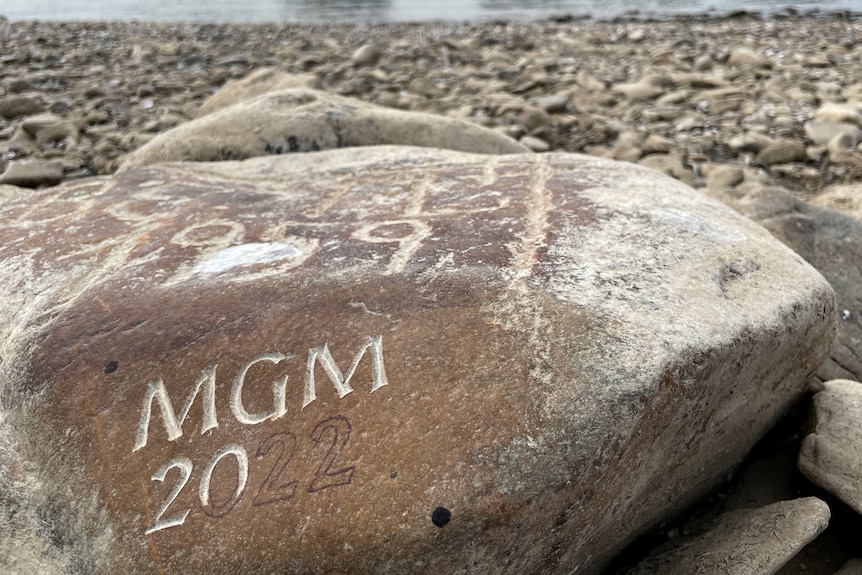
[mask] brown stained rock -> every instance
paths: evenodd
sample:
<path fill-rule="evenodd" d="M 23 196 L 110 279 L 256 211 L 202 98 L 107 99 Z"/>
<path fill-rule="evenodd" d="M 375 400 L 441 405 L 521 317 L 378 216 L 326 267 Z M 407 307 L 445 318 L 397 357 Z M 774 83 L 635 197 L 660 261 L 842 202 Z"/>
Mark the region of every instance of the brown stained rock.
<path fill-rule="evenodd" d="M 0 204 L 0 325 L 2 413 L 24 456 L 40 474 L 28 497 L 50 523 L 46 540 L 80 542 L 76 556 L 93 573 L 240 572 L 451 573 L 596 573 L 633 538 L 710 489 L 801 393 L 809 375 L 828 353 L 833 331 L 833 294 L 821 276 L 759 226 L 654 170 L 566 154 L 486 156 L 417 148 L 377 147 L 218 163 L 165 165 L 82 181 Z"/>
<path fill-rule="evenodd" d="M 120 171 L 162 162 L 236 160 L 260 156 L 358 146 L 391 145 L 410 145 L 451 149 L 487 154 L 522 153 L 530 150 L 505 136 L 469 122 L 429 114 L 404 112 L 380 107 L 360 101 L 308 89 L 294 89 L 272 92 L 204 116 L 161 134 L 125 158 L 120 167 Z"/>
<path fill-rule="evenodd" d="M 673 549 L 650 557 L 630 571 L 626 575 L 746 575 L 750 574 L 769 575 L 776 573 L 806 545 L 816 538 L 827 527 L 830 517 L 830 510 L 826 503 L 814 497 L 809 497 L 775 503 L 761 508 L 733 511 L 719 516 L 708 531 L 681 543 Z"/>
<path fill-rule="evenodd" d="M 231 81 L 204 102 L 197 113 L 198 118 L 264 94 L 275 91 L 297 88 L 314 88 L 318 82 L 314 74 L 288 74 L 272 68 L 262 68 L 239 80 Z"/>

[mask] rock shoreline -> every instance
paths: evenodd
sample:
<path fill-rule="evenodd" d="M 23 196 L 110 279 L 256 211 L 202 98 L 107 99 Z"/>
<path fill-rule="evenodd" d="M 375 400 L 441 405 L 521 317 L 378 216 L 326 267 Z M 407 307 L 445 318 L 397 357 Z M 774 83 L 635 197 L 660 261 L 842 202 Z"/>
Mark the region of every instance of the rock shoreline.
<path fill-rule="evenodd" d="M 0 183 L 34 187 L 117 170 L 120 157 L 141 147 L 156 135 L 195 117 L 203 101 L 227 82 L 266 67 L 309 76 L 312 87 L 393 108 L 427 112 L 467 120 L 503 132 L 536 151 L 561 150 L 636 162 L 664 171 L 691 185 L 741 197 L 755 186 L 779 184 L 808 199 L 830 184 L 854 182 L 862 175 L 862 155 L 857 148 L 862 137 L 862 47 L 855 41 L 862 31 L 862 20 L 846 17 L 817 18 L 793 16 L 767 20 L 743 15 L 713 20 L 698 18 L 656 21 L 449 24 L 319 25 L 0 21 Z"/>
<path fill-rule="evenodd" d="M 36 188 L 93 175 L 122 171 L 142 151 L 162 145 L 161 133 L 209 114 L 207 131 L 218 144 L 228 114 L 210 114 L 250 86 L 249 80 L 290 83 L 296 107 L 327 104 L 326 118 L 342 107 L 352 113 L 372 102 L 380 124 L 407 109 L 432 124 L 412 131 L 434 131 L 447 122 L 467 121 L 497 131 L 496 137 L 521 150 L 578 152 L 636 163 L 662 171 L 725 202 L 763 226 L 819 270 L 837 293 L 839 335 L 829 361 L 814 373 L 822 394 L 840 378 L 859 380 L 861 371 L 854 354 L 859 342 L 858 298 L 859 178 L 862 173 L 862 85 L 856 41 L 862 22 L 847 18 L 761 20 L 743 17 L 707 21 L 692 19 L 658 22 L 557 22 L 541 24 L 322 26 L 106 23 L 0 23 L 0 174 L 0 198 L 22 198 L 20 186 Z M 802 481 L 792 463 L 806 426 L 794 419 L 790 430 L 738 472 L 742 484 L 718 496 L 714 511 L 763 507 L 751 522 L 769 522 L 768 504 L 811 494 L 824 499 L 835 516 L 828 530 L 782 569 L 791 556 L 825 528 L 830 509 L 797 499 L 796 546 L 767 559 L 782 573 L 832 573 L 857 551 L 843 539 L 859 529 L 859 515 L 841 521 L 843 512 L 857 503 L 852 485 L 822 485 L 846 501 L 842 503 Z M 847 446 L 844 430 L 855 428 L 854 400 L 818 395 L 814 402 L 823 446 L 836 437 Z M 812 481 L 855 465 L 850 448 L 836 448 L 841 457 L 827 458 L 810 444 L 803 451 Z M 264 141 L 266 154 L 305 150 L 299 142 L 269 146 L 263 124 L 251 139 Z M 733 280 L 755 269 L 733 264 L 724 271 Z M 830 430 L 825 413 L 846 417 L 850 423 Z M 697 529 L 665 526 L 663 536 L 690 535 Z M 255 117 L 276 118 L 255 99 Z M 694 510 L 695 522 L 709 520 L 713 511 Z M 251 121 L 233 118 L 246 137 Z M 739 543 L 729 539 L 722 544 L 732 556 Z M 223 144 L 214 158 L 237 153 Z M 774 474 L 756 468 L 776 463 Z M 717 549 L 715 541 L 690 544 Z M 227 81 L 247 79 L 219 92 Z M 652 559 L 662 564 L 670 557 L 661 553 Z M 728 523 L 749 521 L 743 513 Z M 843 208 L 847 216 L 820 206 Z M 732 527 L 731 532 L 747 534 L 747 528 Z"/>

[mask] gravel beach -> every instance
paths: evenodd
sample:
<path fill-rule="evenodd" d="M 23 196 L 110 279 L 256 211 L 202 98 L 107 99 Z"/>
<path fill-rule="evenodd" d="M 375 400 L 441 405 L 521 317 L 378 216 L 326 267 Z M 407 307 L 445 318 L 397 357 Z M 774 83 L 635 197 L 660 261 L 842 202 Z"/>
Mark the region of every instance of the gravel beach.
<path fill-rule="evenodd" d="M 293 74 L 308 74 L 314 87 L 386 106 L 462 118 L 502 131 L 537 151 L 563 150 L 638 162 L 664 171 L 690 184 L 740 196 L 756 185 L 781 184 L 806 199 L 830 184 L 853 181 L 862 175 L 862 155 L 855 149 L 861 138 L 862 115 L 854 103 L 862 100 L 862 47 L 857 43 L 862 21 L 853 18 L 788 16 L 766 20 L 742 14 L 733 18 L 654 21 L 380 25 L 247 25 L 120 22 L 33 22 L 0 20 L 0 170 L 2 182 L 33 187 L 115 170 L 119 159 L 161 133 L 194 117 L 202 103 L 228 81 L 268 66 Z"/>
<path fill-rule="evenodd" d="M 653 167 L 721 199 L 737 200 L 762 187 L 781 186 L 804 201 L 826 196 L 831 187 L 862 180 L 862 19 L 845 15 L 802 16 L 791 12 L 768 20 L 743 13 L 732 17 L 646 21 L 635 18 L 611 22 L 579 21 L 346 25 L 217 24 L 120 22 L 12 22 L 0 17 L 0 198 L 22 191 L 2 184 L 36 188 L 74 179 L 116 172 L 124 157 L 166 131 L 195 118 L 204 102 L 228 82 L 267 67 L 298 76 L 311 87 L 390 108 L 427 112 L 491 127 L 538 153 L 558 150 L 606 157 Z M 806 406 L 769 437 L 752 460 L 764 468 L 738 474 L 733 480 L 757 486 L 767 474 L 795 481 L 786 489 L 793 496 L 822 493 L 800 478 L 794 464 Z M 835 526 L 779 572 L 832 574 L 855 555 L 860 517 L 835 504 Z M 691 512 L 695 522 L 704 519 L 740 493 L 729 488 Z M 686 521 L 662 527 L 658 543 L 686 533 Z M 624 574 L 635 557 L 625 557 L 607 573 Z M 635 556 L 657 542 L 648 540 Z"/>

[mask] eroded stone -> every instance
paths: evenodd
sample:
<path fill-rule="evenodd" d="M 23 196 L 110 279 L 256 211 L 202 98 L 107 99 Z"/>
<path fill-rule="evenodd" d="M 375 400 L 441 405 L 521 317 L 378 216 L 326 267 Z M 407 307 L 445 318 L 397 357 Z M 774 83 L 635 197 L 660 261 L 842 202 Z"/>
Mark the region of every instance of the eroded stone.
<path fill-rule="evenodd" d="M 211 113 L 161 134 L 125 158 L 119 170 L 126 170 L 162 162 L 235 160 L 267 155 L 313 151 L 354 146 L 399 145 L 423 146 L 492 154 L 529 152 L 527 148 L 499 133 L 468 122 L 434 115 L 393 110 L 309 89 L 293 89 L 272 92 Z"/>
<path fill-rule="evenodd" d="M 857 512 L 862 514 L 862 485 L 859 480 L 862 475 L 862 461 L 858 455 L 862 449 L 862 432 L 859 422 L 862 417 L 862 383 L 849 380 L 833 380 L 822 383 L 821 390 L 813 398 L 814 422 L 812 432 L 806 436 L 800 449 L 798 464 L 801 471 L 813 482 L 840 498 Z"/>
<path fill-rule="evenodd" d="M 760 508 L 739 510 L 726 513 L 718 517 L 706 532 L 682 542 L 672 549 L 648 558 L 626 575 L 680 575 L 720 573 L 756 573 L 760 575 L 773 575 L 828 526 L 831 511 L 825 502 L 814 497 L 779 502 Z"/>
<path fill-rule="evenodd" d="M 821 276 L 759 226 L 664 175 L 634 166 L 567 154 L 483 156 L 429 149 L 377 147 L 219 163 L 165 165 L 76 182 L 1 204 L 0 333 L 4 433 L 15 439 L 15 453 L 40 474 L 26 490 L 38 517 L 53 520 L 44 540 L 84 542 L 73 551 L 96 572 L 311 572 L 403 573 L 452 572 L 469 565 L 474 573 L 595 573 L 633 537 L 711 488 L 801 392 L 832 343 L 833 293 Z"/>

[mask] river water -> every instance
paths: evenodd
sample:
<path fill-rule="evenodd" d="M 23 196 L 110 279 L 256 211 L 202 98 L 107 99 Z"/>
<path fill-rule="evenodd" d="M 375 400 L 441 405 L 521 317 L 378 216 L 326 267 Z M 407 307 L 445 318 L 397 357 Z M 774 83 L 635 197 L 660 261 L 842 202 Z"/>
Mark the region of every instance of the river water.
<path fill-rule="evenodd" d="M 818 9 L 822 14 L 837 11 L 862 12 L 862 0 L 208 0 L 204 2 L 197 0 L 1 0 L 0 14 L 12 20 L 34 19 L 49 20 L 113 20 L 318 23 L 347 22 L 393 22 L 436 21 L 538 20 L 564 15 L 605 19 L 630 14 L 635 10 L 640 17 L 668 17 L 677 15 L 708 14 L 720 15 L 739 10 L 755 11 L 767 15 L 783 12 L 788 5 L 803 13 Z"/>

